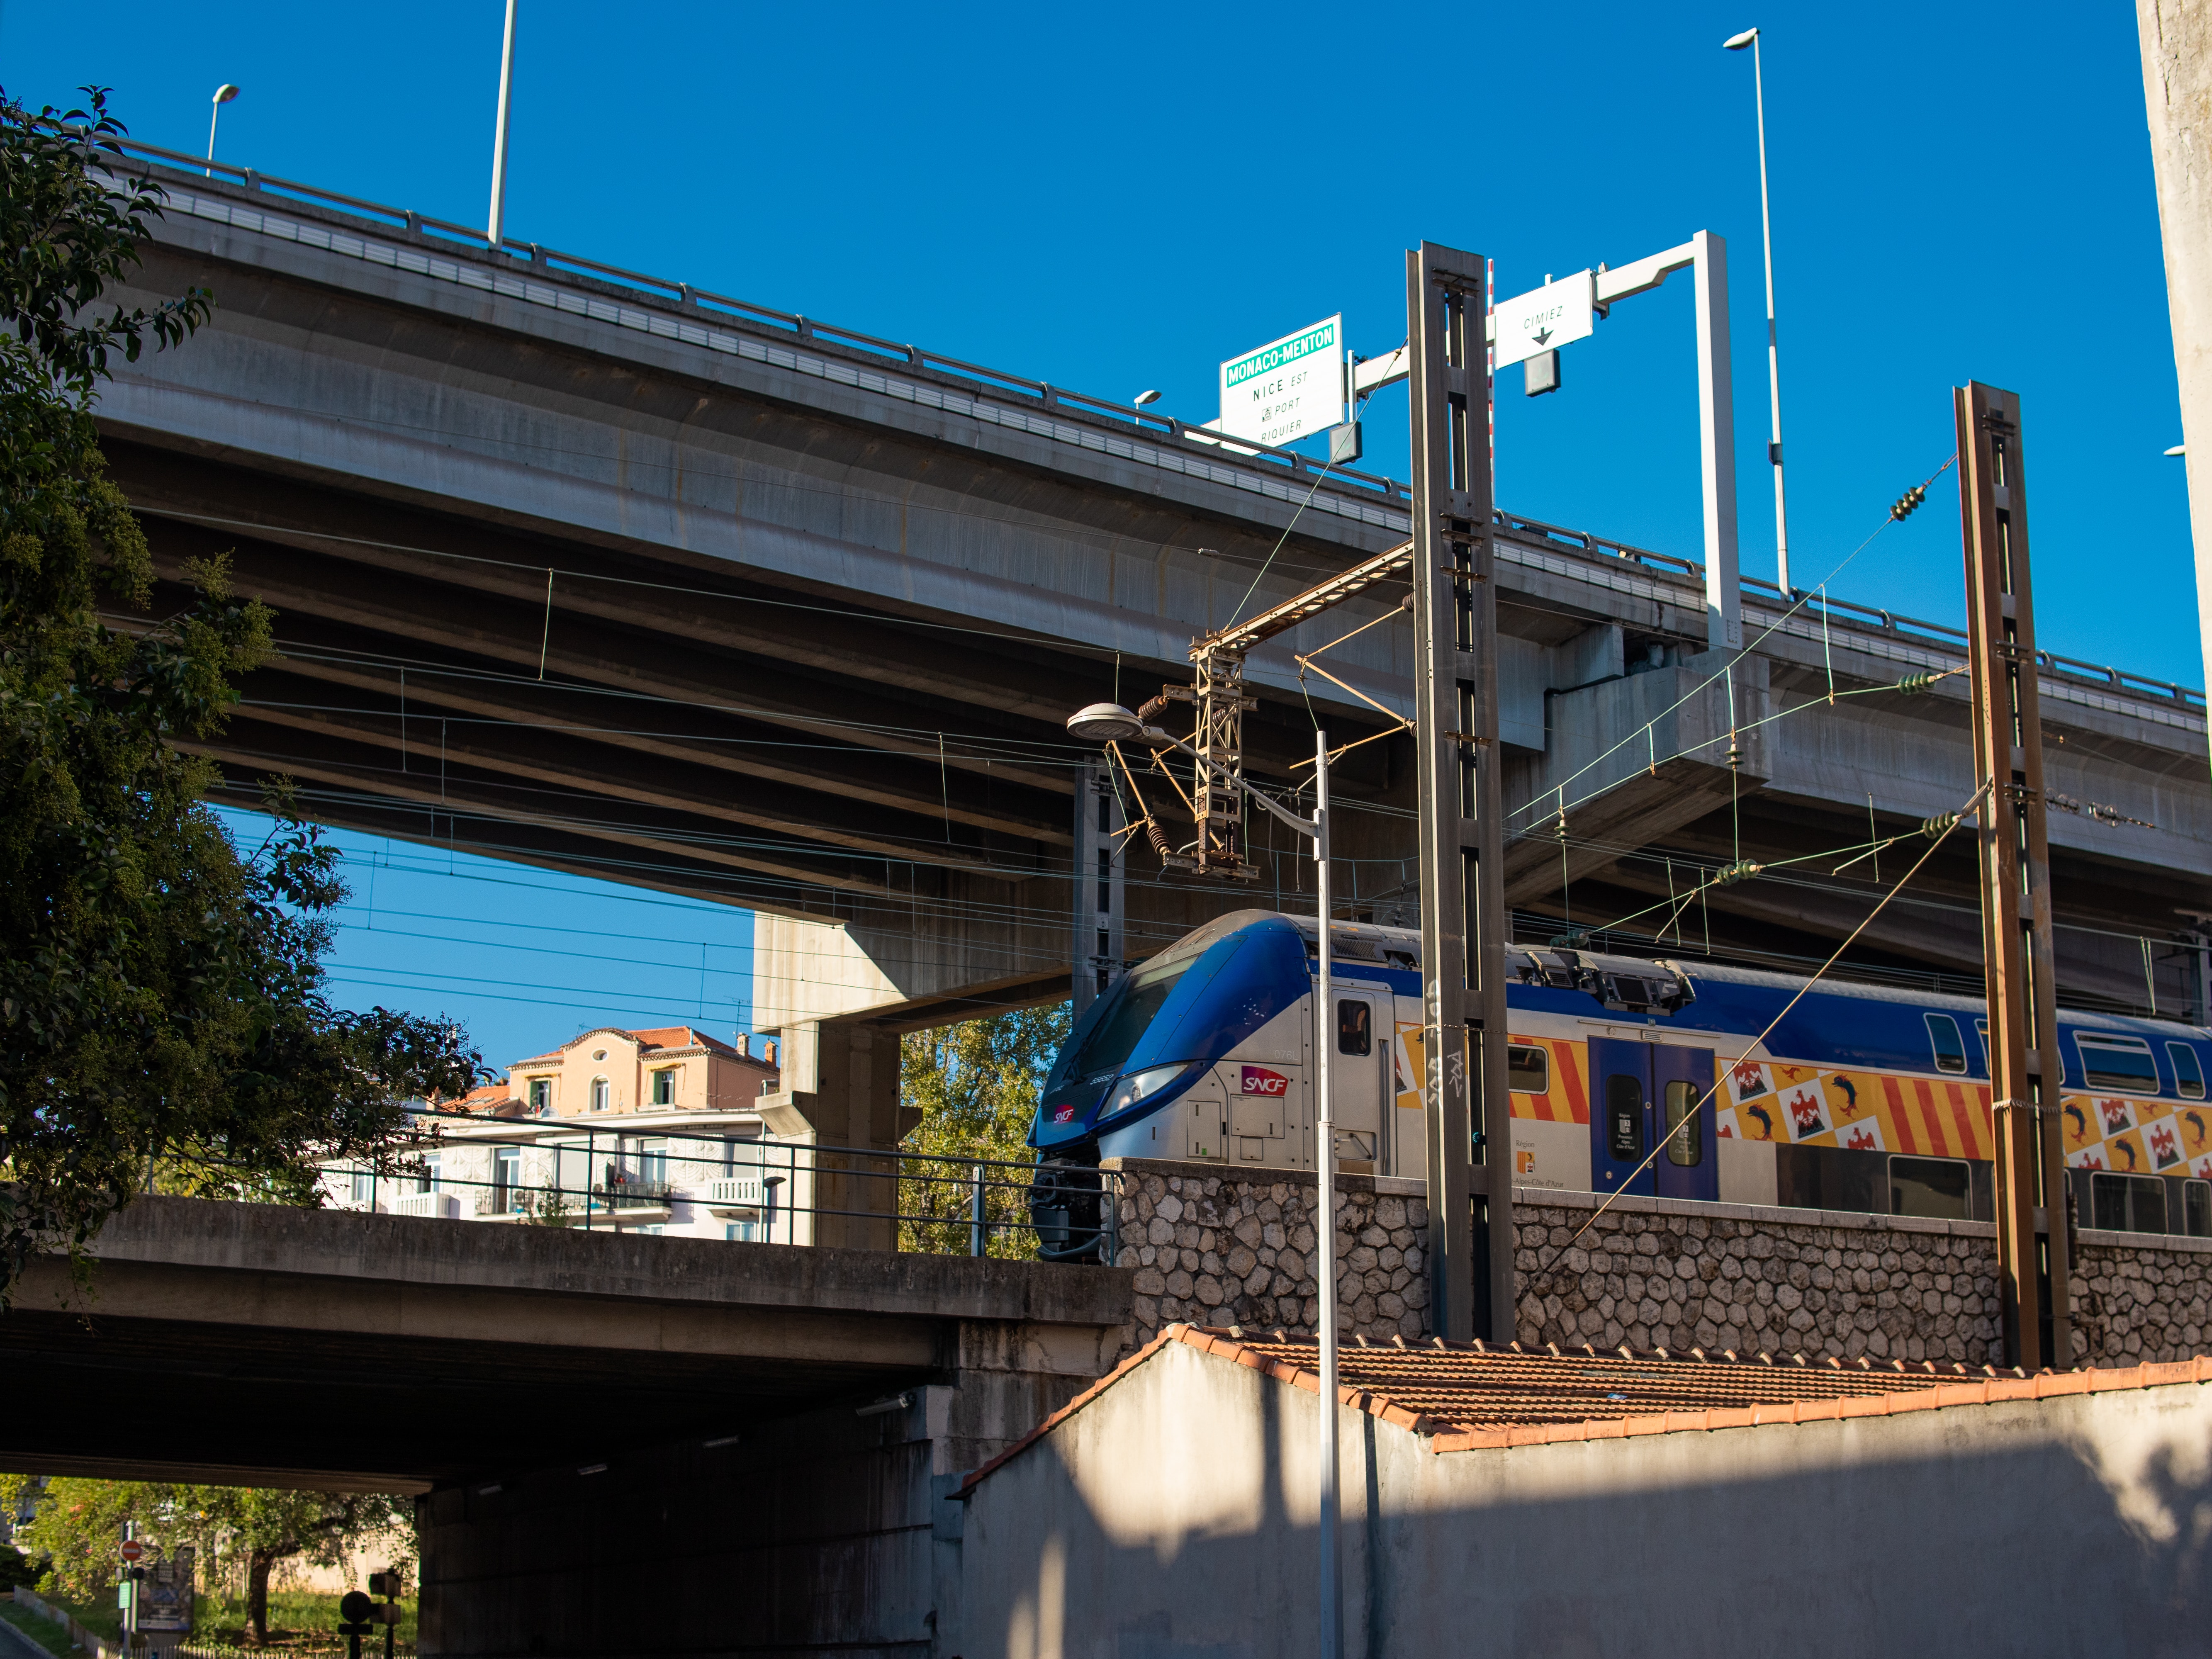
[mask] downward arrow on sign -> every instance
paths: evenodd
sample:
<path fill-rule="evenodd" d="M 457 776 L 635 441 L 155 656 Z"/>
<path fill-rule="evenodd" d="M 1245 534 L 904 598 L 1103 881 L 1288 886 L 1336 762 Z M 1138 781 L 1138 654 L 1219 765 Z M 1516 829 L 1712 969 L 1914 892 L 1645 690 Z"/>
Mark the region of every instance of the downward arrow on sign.
<path fill-rule="evenodd" d="M 1534 334 L 1532 337 L 1539 346 L 1546 345 L 1552 336 L 1553 331 L 1547 327 Z"/>

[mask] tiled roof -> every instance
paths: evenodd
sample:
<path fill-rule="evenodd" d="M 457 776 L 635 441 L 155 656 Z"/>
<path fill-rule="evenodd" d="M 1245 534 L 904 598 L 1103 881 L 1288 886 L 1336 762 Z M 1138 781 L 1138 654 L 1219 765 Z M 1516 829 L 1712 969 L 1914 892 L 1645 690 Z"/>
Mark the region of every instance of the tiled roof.
<path fill-rule="evenodd" d="M 2038 1373 L 1928 1364 L 1885 1364 L 1646 1351 L 1498 1347 L 1437 1343 L 1408 1346 L 1346 1345 L 1339 1350 L 1340 1401 L 1429 1438 L 1431 1450 L 1443 1452 L 1839 1419 L 2212 1380 L 2212 1358 L 2127 1368 Z M 1172 1325 L 1058 1412 L 1017 1445 L 969 1475 L 963 1491 L 1045 1435 L 1170 1343 L 1177 1342 L 1318 1394 L 1318 1346 L 1313 1341 Z"/>

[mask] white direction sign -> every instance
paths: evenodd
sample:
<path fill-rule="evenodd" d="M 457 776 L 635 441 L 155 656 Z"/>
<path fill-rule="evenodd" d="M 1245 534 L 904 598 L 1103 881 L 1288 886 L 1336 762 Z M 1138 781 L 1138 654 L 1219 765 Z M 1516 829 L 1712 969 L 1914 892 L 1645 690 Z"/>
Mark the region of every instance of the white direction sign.
<path fill-rule="evenodd" d="M 1497 303 L 1492 315 L 1493 365 L 1500 369 L 1569 343 L 1586 338 L 1595 331 L 1595 288 L 1593 273 L 1587 269 L 1512 299 Z"/>
<path fill-rule="evenodd" d="M 1229 435 L 1273 446 L 1285 445 L 1340 423 L 1346 402 L 1345 365 L 1340 313 L 1221 364 L 1221 431 Z"/>

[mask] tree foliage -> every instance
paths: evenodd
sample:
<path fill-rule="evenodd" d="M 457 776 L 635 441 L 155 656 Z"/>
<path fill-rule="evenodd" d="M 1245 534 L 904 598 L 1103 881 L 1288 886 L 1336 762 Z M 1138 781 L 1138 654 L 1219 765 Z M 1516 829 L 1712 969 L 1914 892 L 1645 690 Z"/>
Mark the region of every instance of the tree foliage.
<path fill-rule="evenodd" d="M 967 1180 L 975 1160 L 1028 1164 L 1035 1157 L 1026 1142 L 1044 1079 L 1071 1026 L 1070 1005 L 1064 1003 L 1012 1012 L 904 1036 L 901 1054 L 901 1102 L 922 1111 L 921 1121 L 902 1144 L 907 1152 L 958 1161 L 957 1165 L 913 1163 L 900 1187 L 900 1249 L 940 1253 L 969 1251 L 971 1188 L 945 1184 L 948 1176 Z M 987 1248 L 994 1256 L 1030 1259 L 1036 1254 L 1034 1235 L 1026 1231 L 1025 1176 L 1018 1168 L 987 1169 L 986 1218 L 994 1227 Z"/>
<path fill-rule="evenodd" d="M 27 1556 L 46 1556 L 58 1593 L 81 1602 L 108 1600 L 113 1594 L 124 1526 L 171 1551 L 189 1543 L 209 1577 L 229 1571 L 238 1574 L 246 1595 L 248 1640 L 258 1644 L 267 1641 L 267 1600 L 270 1571 L 276 1562 L 298 1558 L 321 1565 L 338 1565 L 350 1552 L 384 1546 L 392 1565 L 407 1572 L 417 1555 L 411 1498 L 395 1495 L 340 1494 L 162 1482 L 135 1482 L 60 1477 L 44 1481 L 21 1474 L 0 1474 L 0 1501 L 13 1514 L 32 1507 L 34 1518 L 17 1531 L 16 1541 Z"/>
<path fill-rule="evenodd" d="M 187 748 L 220 734 L 244 673 L 271 652 L 271 612 L 233 593 L 221 561 L 186 570 L 196 596 L 167 616 L 152 615 L 155 568 L 143 532 L 105 471 L 91 410 L 113 359 L 181 344 L 210 315 L 213 297 L 198 289 L 149 308 L 104 305 L 100 295 L 135 266 L 162 192 L 128 171 L 102 93 L 90 88 L 89 109 L 32 113 L 0 92 L 0 1300 L 36 1250 L 66 1246 L 75 1255 L 106 1218 L 157 1176 L 167 1189 L 313 1202 L 317 1155 L 383 1158 L 409 1096 L 461 1093 L 481 1068 L 450 1022 L 333 1010 L 321 992 L 330 909 L 343 896 L 333 852 L 276 795 L 276 826 L 260 847 L 242 854 L 204 800 L 216 773 Z M 140 613 L 109 627 L 106 608 Z"/>

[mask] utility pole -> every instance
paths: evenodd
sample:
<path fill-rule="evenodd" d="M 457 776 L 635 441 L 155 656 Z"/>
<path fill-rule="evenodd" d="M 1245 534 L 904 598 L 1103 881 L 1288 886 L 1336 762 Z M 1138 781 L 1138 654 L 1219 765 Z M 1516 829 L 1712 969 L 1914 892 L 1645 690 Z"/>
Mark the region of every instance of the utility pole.
<path fill-rule="evenodd" d="M 1425 243 L 1407 255 L 1416 705 L 1431 1331 L 1448 1340 L 1513 1340 L 1515 1327 L 1510 1127 L 1504 958 L 1506 919 L 1503 892 L 1488 370 L 1485 343 L 1486 265 L 1480 256 Z"/>
<path fill-rule="evenodd" d="M 2071 1366 L 2066 1185 L 2059 1110 L 2063 1076 L 2058 1052 L 2042 744 L 2029 566 L 2025 473 L 2017 395 L 1973 382 L 1954 392 L 1977 775 L 1989 787 L 1980 814 L 1982 912 L 1995 1145 L 1994 1187 L 2006 1364 Z"/>
<path fill-rule="evenodd" d="M 1073 1016 L 1079 1019 L 1121 971 L 1124 959 L 1124 907 L 1126 846 L 1120 801 L 1104 758 L 1087 757 L 1077 769 L 1074 816 L 1074 852 L 1072 887 Z"/>

